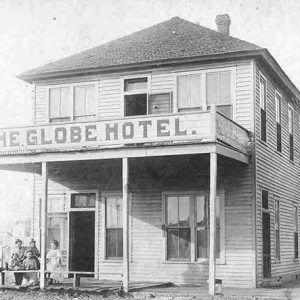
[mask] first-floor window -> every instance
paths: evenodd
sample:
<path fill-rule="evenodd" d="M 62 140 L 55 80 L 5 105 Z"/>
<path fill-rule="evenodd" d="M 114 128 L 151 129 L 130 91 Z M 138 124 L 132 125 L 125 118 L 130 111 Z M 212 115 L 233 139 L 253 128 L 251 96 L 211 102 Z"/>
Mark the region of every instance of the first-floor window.
<path fill-rule="evenodd" d="M 209 256 L 209 234 L 210 230 L 209 213 L 209 195 L 195 195 L 167 195 L 165 199 L 166 203 L 166 225 L 167 251 L 166 256 L 168 260 L 187 261 L 202 259 L 207 259 Z M 220 258 L 222 233 L 221 218 L 222 214 L 220 208 L 221 199 L 224 199 L 218 195 L 216 201 L 216 233 L 215 248 L 216 258 Z"/>
<path fill-rule="evenodd" d="M 297 259 L 299 258 L 298 247 L 298 207 L 294 205 L 293 208 L 293 214 L 294 220 L 293 224 L 294 230 L 294 258 Z"/>
<path fill-rule="evenodd" d="M 57 241 L 61 250 L 67 249 L 67 213 L 50 213 L 48 214 L 47 225 L 47 249 L 50 249 L 50 246 L 53 241 Z"/>
<path fill-rule="evenodd" d="M 123 259 L 123 233 L 122 210 L 122 197 L 116 197 L 110 196 L 105 199 L 106 214 L 105 217 L 106 222 L 105 227 L 106 233 L 105 231 L 106 237 L 106 259 Z"/>
<path fill-rule="evenodd" d="M 190 197 L 186 196 L 171 196 L 167 198 L 167 256 L 169 260 L 190 260 L 190 241 L 191 237 L 190 220 L 190 211 L 189 207 L 190 201 Z"/>
<path fill-rule="evenodd" d="M 280 210 L 279 199 L 275 199 L 274 213 L 275 217 L 275 259 L 276 261 L 280 261 Z"/>
<path fill-rule="evenodd" d="M 197 258 L 209 258 L 209 236 L 210 226 L 209 219 L 210 213 L 209 196 L 196 196 L 196 229 L 197 251 Z M 217 195 L 216 208 L 216 231 L 215 252 L 216 258 L 220 258 L 220 215 L 219 202 L 219 198 Z"/>

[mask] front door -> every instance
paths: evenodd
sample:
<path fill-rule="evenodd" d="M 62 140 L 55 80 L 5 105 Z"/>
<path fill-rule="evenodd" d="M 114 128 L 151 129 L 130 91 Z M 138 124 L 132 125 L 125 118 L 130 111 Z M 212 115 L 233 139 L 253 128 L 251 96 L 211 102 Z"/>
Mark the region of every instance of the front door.
<path fill-rule="evenodd" d="M 95 211 L 71 211 L 69 218 L 69 271 L 77 271 L 94 272 L 95 243 Z"/>

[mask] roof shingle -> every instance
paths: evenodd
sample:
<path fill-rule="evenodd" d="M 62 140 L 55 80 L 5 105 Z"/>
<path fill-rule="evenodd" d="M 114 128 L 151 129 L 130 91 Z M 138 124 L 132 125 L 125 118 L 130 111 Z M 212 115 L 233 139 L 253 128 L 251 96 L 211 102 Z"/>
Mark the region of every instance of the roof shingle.
<path fill-rule="evenodd" d="M 99 68 L 132 64 L 136 64 L 144 62 L 161 61 L 168 59 L 176 59 L 221 54 L 240 51 L 259 50 L 259 46 L 247 42 L 218 32 L 190 22 L 178 17 L 174 17 L 166 21 L 153 26 L 101 45 L 99 46 L 36 68 L 20 74 L 20 78 L 25 77 L 36 76 L 66 71 L 73 71 L 82 69 Z"/>

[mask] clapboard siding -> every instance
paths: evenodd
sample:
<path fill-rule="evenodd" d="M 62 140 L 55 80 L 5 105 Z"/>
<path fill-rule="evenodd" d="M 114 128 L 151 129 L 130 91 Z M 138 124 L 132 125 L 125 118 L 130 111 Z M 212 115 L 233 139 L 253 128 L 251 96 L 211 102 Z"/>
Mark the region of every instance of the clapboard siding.
<path fill-rule="evenodd" d="M 234 68 L 236 76 L 234 86 L 236 102 L 235 110 L 236 121 L 247 129 L 252 130 L 252 109 L 253 105 L 252 88 L 252 63 L 249 61 L 243 61 L 239 62 L 222 64 L 212 64 L 203 66 L 198 65 L 176 68 L 154 69 L 148 71 L 150 83 L 149 93 L 157 94 L 158 93 L 167 93 L 171 92 L 172 100 L 172 105 L 171 109 L 173 110 L 173 102 L 176 92 L 176 81 L 174 75 L 180 72 L 190 72 L 206 70 L 210 68 L 217 69 L 215 68 L 229 67 Z M 97 116 L 99 119 L 112 118 L 117 118 L 122 116 L 122 80 L 127 74 L 122 73 L 115 75 L 97 75 L 84 78 L 76 78 L 60 79 L 36 83 L 36 88 L 34 116 L 36 124 L 48 123 L 48 105 L 47 86 L 63 84 L 64 85 L 83 82 L 88 83 L 92 83 L 96 85 L 97 93 Z M 134 74 L 130 72 L 130 77 Z"/>
<path fill-rule="evenodd" d="M 291 103 L 291 98 L 283 91 L 279 89 L 283 97 L 282 104 L 282 153 L 276 152 L 276 144 L 277 140 L 276 135 L 275 106 L 275 93 L 276 83 L 261 67 L 257 65 L 255 75 L 255 113 L 256 161 L 257 207 L 257 282 L 259 285 L 262 280 L 262 223 L 261 200 L 261 190 L 265 189 L 269 191 L 269 195 L 271 223 L 271 269 L 272 277 L 282 276 L 288 278 L 292 275 L 299 274 L 299 269 L 300 265 L 299 261 L 294 261 L 293 222 L 293 203 L 300 204 L 299 193 L 299 155 L 300 143 L 299 138 L 300 134 L 299 129 L 299 109 L 293 105 L 295 110 L 294 125 L 294 144 L 295 158 L 293 163 L 289 159 L 288 113 L 288 103 Z M 267 143 L 260 141 L 260 118 L 259 95 L 259 80 L 261 70 L 267 79 Z M 274 197 L 278 197 L 280 204 L 280 238 L 281 260 L 278 264 L 275 261 L 275 240 L 274 217 Z"/>
<path fill-rule="evenodd" d="M 162 192 L 173 190 L 181 191 L 188 190 L 198 190 L 202 185 L 205 192 L 209 190 L 209 174 L 206 165 L 198 165 L 202 172 L 207 169 L 206 179 L 195 178 L 188 180 L 189 185 L 180 179 L 185 173 L 176 175 L 178 179 L 169 183 L 165 178 L 163 188 L 160 184 L 160 180 L 151 182 L 152 173 L 141 172 L 135 166 L 141 164 L 140 159 L 132 163 L 131 179 L 130 221 L 130 280 L 171 281 L 176 283 L 197 284 L 206 284 L 208 277 L 208 263 L 186 263 L 166 262 L 164 248 L 165 239 L 162 229 Z M 239 170 L 238 175 L 232 178 L 232 174 L 228 174 L 224 166 L 224 160 L 220 172 L 220 180 L 221 184 L 218 188 L 225 191 L 225 264 L 217 264 L 217 276 L 223 280 L 225 286 L 232 286 L 238 284 L 245 287 L 252 287 L 254 249 L 253 244 L 253 225 L 251 213 L 252 209 L 252 166 L 240 166 L 232 161 L 231 166 Z M 73 191 L 96 189 L 101 193 L 116 192 L 121 193 L 121 164 L 119 160 L 109 160 L 111 161 L 60 163 L 50 163 L 49 168 L 49 184 L 48 190 L 49 194 L 66 195 Z M 104 214 L 105 207 L 100 200 L 97 211 L 98 225 L 96 263 L 95 270 L 100 273 L 99 278 L 119 279 L 122 272 L 122 262 L 105 260 L 104 235 Z M 41 176 L 36 174 L 35 183 L 36 215 L 37 229 L 38 225 L 39 199 L 41 195 Z M 146 190 L 139 190 L 140 185 L 144 186 L 144 179 L 150 183 Z M 191 170 L 187 174 L 194 173 L 195 166 L 190 166 Z M 148 170 L 149 166 L 142 169 Z"/>
<path fill-rule="evenodd" d="M 36 91 L 35 99 L 34 116 L 35 124 L 40 124 L 47 123 L 48 121 L 48 115 L 47 111 L 48 107 L 47 100 L 48 102 L 47 89 L 45 86 L 36 86 L 35 93 Z"/>

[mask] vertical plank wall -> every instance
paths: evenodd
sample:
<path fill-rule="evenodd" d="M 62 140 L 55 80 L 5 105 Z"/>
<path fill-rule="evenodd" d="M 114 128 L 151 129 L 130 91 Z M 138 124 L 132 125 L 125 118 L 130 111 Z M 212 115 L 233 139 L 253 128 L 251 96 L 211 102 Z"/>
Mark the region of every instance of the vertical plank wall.
<path fill-rule="evenodd" d="M 257 280 L 258 286 L 262 281 L 263 277 L 262 250 L 262 219 L 261 196 L 262 189 L 269 191 L 269 201 L 271 221 L 271 271 L 272 277 L 282 276 L 283 280 L 295 278 L 293 276 L 300 273 L 300 264 L 299 260 L 294 260 L 293 219 L 293 202 L 300 205 L 299 192 L 299 151 L 300 147 L 299 112 L 299 108 L 292 104 L 290 97 L 288 97 L 285 91 L 277 87 L 273 79 L 261 67 L 257 65 L 255 75 L 255 129 L 256 151 L 256 180 L 257 190 L 256 194 L 257 202 L 256 210 L 257 228 Z M 267 142 L 260 141 L 260 122 L 259 79 L 261 71 L 267 80 Z M 276 132 L 275 109 L 275 87 L 282 95 L 282 111 L 281 115 L 282 125 L 282 153 L 278 153 L 276 146 L 277 141 Z M 280 204 L 280 244 L 281 258 L 280 262 L 275 262 L 275 239 L 274 216 L 274 197 L 278 197 Z M 288 102 L 293 105 L 295 110 L 294 123 L 294 148 L 295 158 L 293 163 L 289 159 L 288 112 L 288 111 Z"/>

